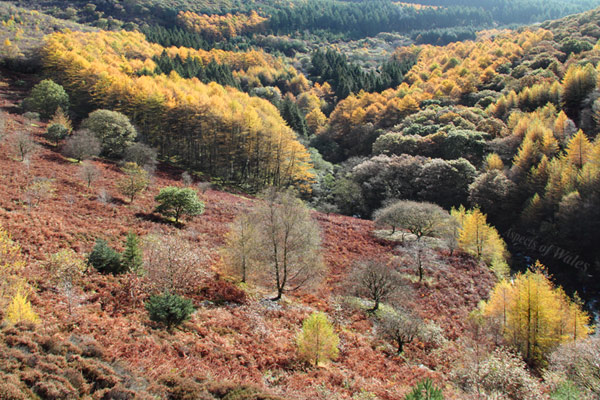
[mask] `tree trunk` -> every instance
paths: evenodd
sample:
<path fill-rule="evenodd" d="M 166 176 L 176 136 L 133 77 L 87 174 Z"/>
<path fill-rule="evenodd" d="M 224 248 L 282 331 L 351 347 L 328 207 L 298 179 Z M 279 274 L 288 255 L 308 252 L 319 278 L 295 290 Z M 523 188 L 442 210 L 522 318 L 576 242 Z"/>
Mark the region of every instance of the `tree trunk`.
<path fill-rule="evenodd" d="M 278 289 L 277 296 L 273 298 L 269 299 L 272 301 L 277 301 L 281 299 L 282 297 L 283 292 L 279 287 Z"/>
<path fill-rule="evenodd" d="M 403 352 L 403 350 L 404 342 L 399 340 L 397 342 L 397 355 L 401 355 Z"/>
<path fill-rule="evenodd" d="M 369 309 L 368 312 L 374 312 L 378 310 L 379 306 L 379 300 L 375 300 L 375 304 L 374 304 L 373 308 Z"/>
<path fill-rule="evenodd" d="M 419 282 L 421 282 L 423 278 L 423 270 L 422 266 L 421 253 L 420 249 L 418 250 L 417 251 L 417 256 L 418 270 Z"/>

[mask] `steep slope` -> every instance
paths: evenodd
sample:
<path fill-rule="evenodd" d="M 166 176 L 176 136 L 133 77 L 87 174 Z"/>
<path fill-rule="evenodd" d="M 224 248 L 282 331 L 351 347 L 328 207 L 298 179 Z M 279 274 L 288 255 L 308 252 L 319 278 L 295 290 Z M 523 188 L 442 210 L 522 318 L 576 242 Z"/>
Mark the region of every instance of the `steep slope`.
<path fill-rule="evenodd" d="M 205 386 L 227 381 L 236 385 L 249 384 L 290 399 L 348 398 L 366 391 L 385 399 L 398 399 L 419 379 L 430 376 L 443 385 L 447 382 L 448 360 L 456 355 L 441 350 L 464 334 L 468 313 L 486 296 L 494 281 L 493 274 L 469 257 L 432 251 L 425 284 L 408 283 L 406 306 L 441 328 L 443 341 L 415 342 L 407 346 L 405 354 L 400 358 L 374 333 L 371 320 L 363 312 L 337 296 L 346 292 L 342 284 L 353 261 L 392 255 L 406 276 L 414 275 L 413 262 L 409 252 L 396 243 L 376 238 L 372 222 L 343 216 L 314 213 L 323 231 L 325 260 L 329 272 L 325 282 L 313 291 L 287 297 L 280 305 L 264 300 L 268 292 L 249 285 L 245 297 L 229 280 L 212 276 L 198 283 L 194 300 L 197 310 L 190 321 L 180 329 L 170 332 L 159 329 L 149 321 L 143 306 L 147 297 L 143 280 L 134 275 L 104 276 L 90 270 L 86 275 L 73 314 L 68 313 L 64 298 L 49 281 L 45 263 L 49 256 L 62 248 L 71 248 L 82 254 L 90 251 L 96 238 L 104 238 L 120 250 L 128 231 L 132 230 L 141 235 L 156 233 L 174 234 L 178 229 L 205 254 L 205 264 L 197 266 L 207 271 L 219 272 L 219 248 L 223 245 L 228 223 L 259 200 L 211 189 L 200 195 L 206 204 L 206 212 L 180 230 L 152 215 L 153 198 L 163 186 L 180 185 L 180 171 L 164 166 L 159 168 L 150 188 L 131 204 L 121 198 L 114 184 L 122 176 L 117 165 L 99 159 L 93 162 L 102 172 L 102 178 L 89 189 L 78 176 L 78 166 L 63 157 L 41 135 L 45 126 L 14 114 L 5 114 L 6 134 L 0 146 L 0 223 L 21 246 L 28 262 L 27 277 L 37 290 L 31 300 L 43 323 L 37 327 L 4 327 L 0 339 L 0 347 L 10 353 L 8 359 L 1 361 L 0 369 L 25 394 L 31 389 L 41 398 L 68 398 L 47 395 L 19 371 L 26 369 L 41 374 L 44 382 L 62 382 L 61 373 L 66 368 L 78 371 L 83 367 L 72 359 L 85 350 L 65 349 L 82 338 L 90 339 L 100 350 L 92 362 L 115 371 L 105 373 L 113 377 L 97 393 L 88 388 L 86 394 L 95 398 L 115 398 L 105 394 L 110 390 L 130 390 L 142 395 L 165 397 L 172 379 L 193 379 Z M 304 318 L 315 308 L 327 312 L 341 338 L 340 358 L 324 367 L 312 369 L 297 359 L 295 339 Z M 32 131 L 41 148 L 27 164 L 18 161 L 10 144 L 15 135 L 22 130 Z M 27 187 L 37 177 L 50 178 L 54 192 L 34 206 L 26 203 Z M 25 91 L 12 85 L 16 77 L 4 78 L 0 90 L 2 109 L 11 110 Z M 209 388 L 212 398 L 254 398 L 250 389 L 236 397 L 225 397 L 227 392 Z M 57 368 L 28 362 L 32 354 L 42 360 L 49 357 Z M 14 337 L 33 342 L 25 355 Z M 453 389 L 448 386 L 446 398 L 456 398 Z M 89 378 L 82 387 L 94 387 L 94 380 Z M 45 345 L 50 338 L 58 344 Z M 169 398 L 190 398 L 173 394 Z M 192 387 L 188 380 L 181 387 Z"/>

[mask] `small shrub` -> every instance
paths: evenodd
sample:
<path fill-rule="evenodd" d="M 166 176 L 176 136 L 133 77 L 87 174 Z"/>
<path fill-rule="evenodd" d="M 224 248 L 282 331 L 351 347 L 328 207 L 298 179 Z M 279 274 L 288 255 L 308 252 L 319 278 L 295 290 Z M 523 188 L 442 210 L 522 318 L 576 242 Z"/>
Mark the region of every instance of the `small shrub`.
<path fill-rule="evenodd" d="M 442 390 L 436 387 L 430 379 L 426 379 L 418 383 L 409 394 L 405 396 L 405 400 L 443 400 Z"/>
<path fill-rule="evenodd" d="M 48 140 L 52 142 L 56 145 L 63 139 L 68 135 L 68 128 L 61 124 L 56 123 L 49 125 L 45 133 L 44 132 L 44 137 Z"/>
<path fill-rule="evenodd" d="M 24 114 L 23 112 L 23 117 L 31 121 L 40 121 L 40 114 L 36 112 L 25 112 Z"/>
<path fill-rule="evenodd" d="M 125 267 L 122 262 L 121 255 L 109 246 L 105 240 L 98 239 L 93 249 L 88 258 L 88 263 L 98 270 L 101 273 L 106 274 L 110 273 L 115 274 L 126 272 Z"/>
<path fill-rule="evenodd" d="M 186 321 L 190 316 L 194 310 L 191 300 L 185 298 L 168 292 L 163 293 L 165 294 L 151 296 L 145 306 L 151 320 L 165 325 L 169 329 Z"/>

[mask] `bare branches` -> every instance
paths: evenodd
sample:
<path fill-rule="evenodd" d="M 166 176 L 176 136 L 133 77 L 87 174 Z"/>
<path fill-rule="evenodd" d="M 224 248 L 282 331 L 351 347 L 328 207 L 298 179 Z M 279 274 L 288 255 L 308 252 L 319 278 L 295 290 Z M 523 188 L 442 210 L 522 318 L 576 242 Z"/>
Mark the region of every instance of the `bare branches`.
<path fill-rule="evenodd" d="M 279 192 L 271 190 L 264 193 L 264 200 L 250 214 L 239 216 L 232 225 L 227 244 L 224 250 L 226 262 L 229 270 L 240 276 L 242 281 L 253 280 L 269 286 L 274 284 L 277 294 L 272 300 L 279 300 L 285 292 L 297 290 L 320 278 L 322 266 L 320 251 L 321 236 L 318 225 L 312 218 L 306 206 L 290 192 Z"/>
<path fill-rule="evenodd" d="M 408 310 L 399 308 L 385 313 L 378 318 L 378 330 L 383 338 L 392 341 L 396 344 L 398 356 L 403 353 L 404 345 L 411 342 L 421 334 L 423 323 L 421 319 Z"/>
<path fill-rule="evenodd" d="M 378 260 L 363 260 L 355 265 L 353 273 L 349 276 L 348 283 L 351 291 L 358 296 L 366 298 L 372 301 L 374 305 L 369 311 L 374 312 L 378 310 L 381 303 L 392 298 L 394 294 L 398 291 L 401 281 L 399 276 L 392 266 L 390 266 L 383 262 Z"/>
<path fill-rule="evenodd" d="M 205 266 L 208 260 L 201 248 L 195 246 L 181 234 L 180 235 L 149 235 L 143 239 L 144 268 L 149 280 L 160 292 L 169 291 L 173 293 L 184 294 L 193 289 L 193 285 L 198 283 L 201 279 L 208 276 L 208 272 Z"/>

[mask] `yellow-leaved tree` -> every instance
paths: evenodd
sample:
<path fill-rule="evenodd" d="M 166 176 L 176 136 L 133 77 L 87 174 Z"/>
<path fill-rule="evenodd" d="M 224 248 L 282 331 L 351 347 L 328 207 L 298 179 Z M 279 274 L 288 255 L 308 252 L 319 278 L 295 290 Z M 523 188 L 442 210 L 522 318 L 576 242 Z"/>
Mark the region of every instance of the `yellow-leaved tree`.
<path fill-rule="evenodd" d="M 32 308 L 31 304 L 27 299 L 27 285 L 25 280 L 22 275 L 25 265 L 25 261 L 22 255 L 20 246 L 12 240 L 10 236 L 6 230 L 0 227 L 0 307 L 4 312 L 6 321 L 10 323 L 15 323 L 21 321 L 37 322 L 38 318 Z"/>
<path fill-rule="evenodd" d="M 39 323 L 39 316 L 35 313 L 31 304 L 26 295 L 19 291 L 12 299 L 10 303 L 6 309 L 6 321 L 11 324 L 15 324 L 21 322 Z"/>
<path fill-rule="evenodd" d="M 494 271 L 499 275 L 504 275 L 507 271 L 506 261 L 507 252 L 505 243 L 496 229 L 487 222 L 487 216 L 477 208 L 470 210 L 466 210 L 462 205 L 460 208 L 451 210 L 451 215 L 455 217 L 459 224 L 458 237 L 458 244 L 461 249 L 490 265 Z"/>
<path fill-rule="evenodd" d="M 302 330 L 297 339 L 298 350 L 301 357 L 317 366 L 319 363 L 334 359 L 338 356 L 339 337 L 334 331 L 332 324 L 328 320 L 326 315 L 322 312 L 314 312 L 304 320 Z"/>
<path fill-rule="evenodd" d="M 585 338 L 590 331 L 588 314 L 581 307 L 581 302 L 576 296 L 574 300 L 569 298 L 561 288 L 555 288 L 541 263 L 537 262 L 534 266 L 526 272 L 517 274 L 513 280 L 502 280 L 498 282 L 492 292 L 488 301 L 483 306 L 483 315 L 488 318 L 497 321 L 501 328 L 504 339 L 519 351 L 530 366 L 539 367 L 544 366 L 547 355 L 561 343 Z"/>
<path fill-rule="evenodd" d="M 566 152 L 566 156 L 569 162 L 578 168 L 581 169 L 585 163 L 589 160 L 590 155 L 592 151 L 592 145 L 587 137 L 580 129 L 573 138 L 569 142 L 567 146 Z"/>
<path fill-rule="evenodd" d="M 180 162 L 190 168 L 258 189 L 268 186 L 286 187 L 292 184 L 309 192 L 314 176 L 311 170 L 310 154 L 281 116 L 277 108 L 265 99 L 251 96 L 230 86 L 222 86 L 214 82 L 206 84 L 195 78 L 185 79 L 176 73 L 149 75 L 140 72 L 156 69 L 154 58 L 163 54 L 171 58 L 196 58 L 205 64 L 214 61 L 228 66 L 238 75 L 260 82 L 258 76 L 278 74 L 283 67 L 276 59 L 261 52 L 228 52 L 221 50 L 208 51 L 173 47 L 165 48 L 149 42 L 139 32 L 94 32 L 94 33 L 72 32 L 57 33 L 47 37 L 42 53 L 44 66 L 55 81 L 60 82 L 78 104 L 91 104 L 96 107 L 120 112 L 128 116 L 150 145 L 158 149 L 161 156 Z M 293 69 L 288 71 L 291 75 L 298 75 Z M 296 83 L 303 85 L 300 78 Z"/>

